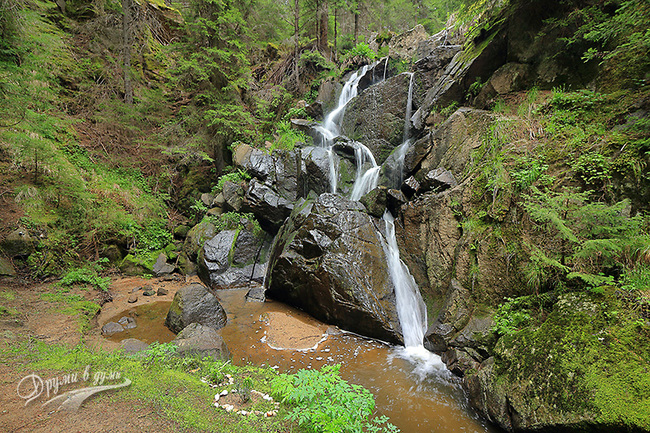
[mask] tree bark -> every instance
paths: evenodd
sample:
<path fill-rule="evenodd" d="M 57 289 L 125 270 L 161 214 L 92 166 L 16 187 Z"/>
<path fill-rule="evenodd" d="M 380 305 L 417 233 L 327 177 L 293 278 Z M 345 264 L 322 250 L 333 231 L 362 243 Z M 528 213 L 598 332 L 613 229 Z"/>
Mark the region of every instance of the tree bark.
<path fill-rule="evenodd" d="M 319 33 L 318 41 L 319 43 L 319 51 L 326 56 L 330 53 L 328 42 L 328 29 L 329 25 L 328 4 L 327 0 L 321 0 L 318 11 Z"/>
<path fill-rule="evenodd" d="M 122 0 L 123 16 L 123 68 L 124 90 L 124 102 L 128 104 L 133 104 L 133 86 L 131 76 L 131 55 L 132 33 L 133 18 L 132 13 L 132 0 Z"/>
<path fill-rule="evenodd" d="M 358 34 L 359 22 L 360 6 L 357 1 L 357 6 L 355 11 L 354 12 L 354 41 L 355 47 L 358 43 Z"/>
<path fill-rule="evenodd" d="M 296 88 L 299 89 L 300 87 L 299 72 L 299 21 L 300 13 L 299 0 L 294 0 L 294 41 L 295 45 L 294 58 L 294 77 L 296 84 Z"/>

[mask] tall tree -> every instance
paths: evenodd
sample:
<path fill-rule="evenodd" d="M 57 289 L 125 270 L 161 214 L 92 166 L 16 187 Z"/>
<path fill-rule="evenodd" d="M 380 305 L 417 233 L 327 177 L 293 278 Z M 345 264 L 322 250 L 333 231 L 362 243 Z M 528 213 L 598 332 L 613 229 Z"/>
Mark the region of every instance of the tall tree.
<path fill-rule="evenodd" d="M 124 102 L 128 104 L 133 104 L 133 86 L 131 78 L 131 50 L 133 26 L 133 5 L 132 0 L 122 0 L 123 18 L 122 34 L 123 44 L 123 70 L 124 92 Z"/>
<path fill-rule="evenodd" d="M 325 55 L 327 55 L 330 53 L 329 44 L 329 23 L 328 0 L 320 0 L 318 7 L 317 13 L 318 25 L 318 47 L 319 51 Z"/>
<path fill-rule="evenodd" d="M 294 3 L 294 77 L 296 84 L 296 88 L 300 88 L 299 69 L 299 48 L 300 41 L 299 34 L 300 28 L 299 24 L 300 16 L 300 4 L 299 0 L 295 0 Z"/>

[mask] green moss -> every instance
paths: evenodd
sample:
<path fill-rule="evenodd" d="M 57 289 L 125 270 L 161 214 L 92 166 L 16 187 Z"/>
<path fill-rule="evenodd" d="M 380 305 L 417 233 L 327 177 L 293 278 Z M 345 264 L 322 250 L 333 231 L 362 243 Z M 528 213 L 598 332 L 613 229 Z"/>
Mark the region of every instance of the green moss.
<path fill-rule="evenodd" d="M 502 337 L 496 345 L 498 375 L 511 384 L 526 384 L 530 399 L 537 398 L 547 406 L 557 408 L 558 413 L 591 414 L 598 423 L 631 426 L 644 429 L 650 428 L 650 376 L 647 371 L 650 360 L 650 327 L 635 312 L 630 310 L 609 291 L 605 290 L 603 295 L 595 295 L 571 293 L 561 296 L 548 317 L 518 332 Z"/>

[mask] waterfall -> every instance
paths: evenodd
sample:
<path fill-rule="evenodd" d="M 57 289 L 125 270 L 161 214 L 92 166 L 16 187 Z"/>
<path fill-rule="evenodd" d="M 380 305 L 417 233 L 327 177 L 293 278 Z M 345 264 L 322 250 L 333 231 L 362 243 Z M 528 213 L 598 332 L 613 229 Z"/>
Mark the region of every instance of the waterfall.
<path fill-rule="evenodd" d="M 386 224 L 386 233 L 387 243 L 385 247 L 389 272 L 395 289 L 396 299 L 396 306 L 406 347 L 423 347 L 423 341 L 427 323 L 426 307 L 420 294 L 419 289 L 407 267 L 401 260 L 395 234 L 394 218 L 387 209 L 382 217 Z"/>
<path fill-rule="evenodd" d="M 385 62 L 383 74 L 383 80 L 381 81 L 385 81 L 386 79 L 386 73 L 388 66 L 389 55 L 384 58 L 386 59 Z"/>
<path fill-rule="evenodd" d="M 412 102 L 414 77 L 414 73 L 410 72 L 409 88 L 408 93 L 406 109 L 405 118 L 403 140 L 405 143 L 409 138 L 411 122 L 412 110 Z"/>
<path fill-rule="evenodd" d="M 355 157 L 357 169 L 356 178 L 350 198 L 352 200 L 358 201 L 362 196 L 376 187 L 378 182 L 381 167 L 377 165 L 376 161 L 371 151 L 364 145 L 360 143 L 356 143 L 355 152 Z M 364 167 L 368 162 L 371 165 L 369 169 L 364 171 Z"/>
<path fill-rule="evenodd" d="M 329 113 L 321 124 L 315 128 L 321 135 L 323 139 L 321 145 L 327 149 L 329 162 L 329 172 L 330 188 L 332 193 L 336 193 L 337 189 L 336 155 L 334 153 L 332 147 L 334 139 L 340 135 L 340 129 L 346 106 L 350 100 L 357 96 L 359 83 L 369 69 L 375 65 L 365 65 L 359 70 L 352 74 L 345 84 L 341 92 L 336 108 Z"/>

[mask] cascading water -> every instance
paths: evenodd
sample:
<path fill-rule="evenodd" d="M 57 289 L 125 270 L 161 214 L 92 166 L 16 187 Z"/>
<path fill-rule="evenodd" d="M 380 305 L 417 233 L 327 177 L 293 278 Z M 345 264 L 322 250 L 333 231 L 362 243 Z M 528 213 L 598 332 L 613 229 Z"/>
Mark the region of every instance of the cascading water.
<path fill-rule="evenodd" d="M 340 129 L 346 106 L 350 100 L 354 98 L 358 92 L 358 85 L 367 72 L 369 68 L 374 68 L 374 65 L 365 65 L 359 70 L 352 74 L 344 86 L 339 97 L 337 107 L 327 115 L 322 124 L 315 128 L 321 134 L 322 138 L 321 145 L 327 149 L 329 162 L 329 171 L 330 189 L 332 193 L 336 193 L 337 189 L 337 185 L 336 158 L 332 148 L 333 142 L 336 137 L 340 135 Z"/>
<path fill-rule="evenodd" d="M 356 143 L 355 152 L 355 157 L 357 169 L 356 178 L 350 198 L 352 200 L 358 201 L 362 196 L 376 187 L 379 179 L 379 174 L 381 167 L 377 165 L 376 161 L 371 151 L 364 145 L 360 143 Z M 370 168 L 364 171 L 364 167 L 368 165 L 369 162 Z"/>
<path fill-rule="evenodd" d="M 395 288 L 397 310 L 402 330 L 404 341 L 406 347 L 422 347 L 427 321 L 426 308 L 416 283 L 405 264 L 401 261 L 395 234 L 394 218 L 387 209 L 383 216 L 386 226 L 386 233 L 387 243 L 385 247 L 389 272 Z"/>

